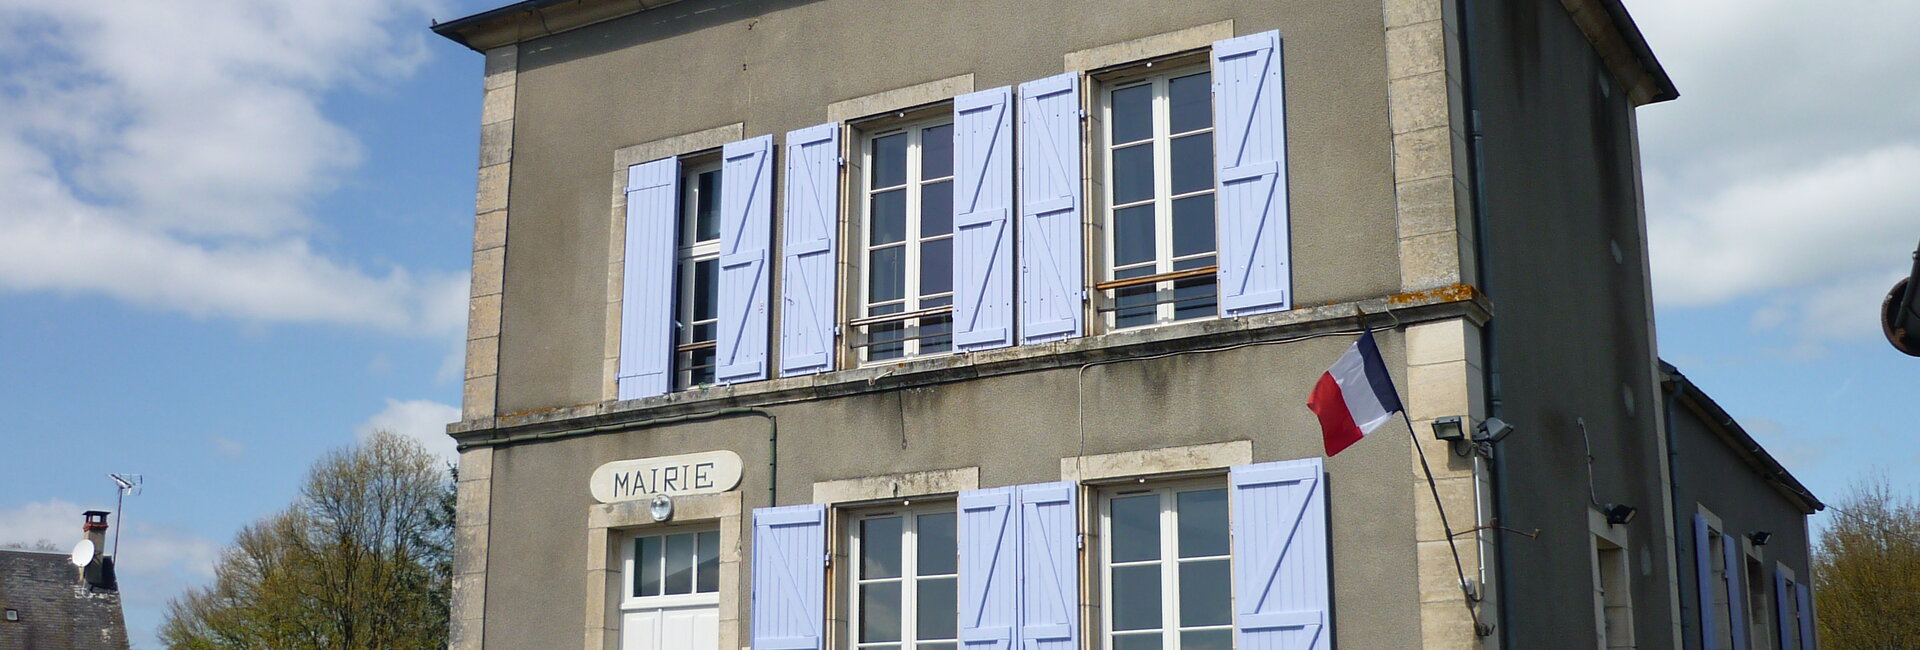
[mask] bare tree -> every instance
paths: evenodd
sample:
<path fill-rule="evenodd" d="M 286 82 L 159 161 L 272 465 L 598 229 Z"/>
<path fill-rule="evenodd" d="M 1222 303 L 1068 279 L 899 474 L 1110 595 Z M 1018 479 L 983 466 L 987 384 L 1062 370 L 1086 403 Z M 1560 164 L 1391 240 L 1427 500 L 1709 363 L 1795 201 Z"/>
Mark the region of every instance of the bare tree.
<path fill-rule="evenodd" d="M 1823 647 L 1833 649 L 1892 649 L 1920 647 L 1920 500 L 1895 495 L 1884 474 L 1856 484 L 1852 493 L 1833 508 L 1837 514 L 1819 542 L 1813 558 L 1816 624 Z"/>
<path fill-rule="evenodd" d="M 23 550 L 45 552 L 61 552 L 62 550 L 50 540 L 44 539 L 40 539 L 30 544 L 23 542 L 8 542 L 0 545 L 0 550 Z"/>
<path fill-rule="evenodd" d="M 295 504 L 242 530 L 222 556 L 213 585 L 186 594 L 172 602 L 160 638 L 168 647 L 198 650 L 265 647 L 293 649 L 443 649 L 447 642 L 453 493 L 451 476 L 415 441 L 382 431 L 358 446 L 329 454 L 313 466 Z"/>

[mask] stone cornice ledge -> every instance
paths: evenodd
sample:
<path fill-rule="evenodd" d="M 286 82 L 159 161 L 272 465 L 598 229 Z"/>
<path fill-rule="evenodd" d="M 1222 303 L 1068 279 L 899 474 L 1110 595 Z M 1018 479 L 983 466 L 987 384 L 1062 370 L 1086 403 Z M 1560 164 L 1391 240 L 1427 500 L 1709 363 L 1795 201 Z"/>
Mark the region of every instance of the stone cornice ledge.
<path fill-rule="evenodd" d="M 448 433 L 461 443 L 483 443 L 488 440 L 564 431 L 586 427 L 610 427 L 739 407 L 760 407 L 1043 370 L 1236 344 L 1266 342 L 1355 328 L 1361 320 L 1373 328 L 1463 317 L 1482 325 L 1493 316 L 1492 301 L 1470 285 L 1453 286 L 1233 319 L 1216 319 L 1104 334 L 1038 345 L 1019 346 L 817 374 L 682 391 L 655 397 L 539 410 L 462 421 L 448 425 Z"/>

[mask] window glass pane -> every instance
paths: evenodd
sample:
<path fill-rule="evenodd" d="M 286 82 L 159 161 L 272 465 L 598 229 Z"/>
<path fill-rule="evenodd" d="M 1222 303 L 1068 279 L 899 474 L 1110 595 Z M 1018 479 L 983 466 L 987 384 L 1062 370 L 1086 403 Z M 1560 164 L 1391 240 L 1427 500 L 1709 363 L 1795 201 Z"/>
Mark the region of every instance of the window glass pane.
<path fill-rule="evenodd" d="M 666 536 L 666 546 L 665 550 L 666 568 L 663 593 L 668 595 L 692 593 L 692 569 L 694 557 L 694 539 L 692 534 L 676 534 Z"/>
<path fill-rule="evenodd" d="M 906 231 L 906 190 L 900 189 L 875 194 L 871 198 L 871 211 L 869 225 L 869 243 L 875 245 L 882 245 L 905 240 Z"/>
<path fill-rule="evenodd" d="M 720 223 L 718 209 L 720 198 L 720 170 L 714 170 L 699 174 L 697 181 L 697 198 L 695 212 L 695 241 L 701 241 L 719 239 Z"/>
<path fill-rule="evenodd" d="M 1117 630 L 1159 629 L 1162 601 L 1160 564 L 1147 564 L 1112 568 L 1113 628 Z"/>
<path fill-rule="evenodd" d="M 1122 144 L 1146 139 L 1152 137 L 1152 84 L 1145 84 L 1137 86 L 1116 90 L 1111 95 L 1112 124 L 1113 144 Z"/>
<path fill-rule="evenodd" d="M 906 157 L 908 136 L 904 132 L 876 138 L 872 141 L 872 189 L 898 186 L 906 183 Z"/>
<path fill-rule="evenodd" d="M 865 584 L 860 586 L 860 642 L 888 642 L 900 640 L 901 616 L 901 583 L 897 582 Z"/>
<path fill-rule="evenodd" d="M 922 186 L 920 227 L 919 236 L 923 238 L 947 234 L 951 232 L 952 226 L 953 199 L 952 194 L 952 180 L 926 184 Z"/>
<path fill-rule="evenodd" d="M 952 290 L 952 280 L 953 268 L 952 249 L 953 241 L 950 237 L 922 243 L 919 265 L 920 283 L 919 294 L 924 296 L 946 293 Z"/>
<path fill-rule="evenodd" d="M 918 639 L 935 640 L 954 639 L 956 635 L 958 609 L 956 587 L 957 579 L 952 577 L 920 579 L 916 588 L 916 635 Z"/>
<path fill-rule="evenodd" d="M 707 348 L 691 352 L 689 361 L 690 385 L 700 385 L 713 383 L 715 374 L 715 367 L 716 350 L 712 348 Z"/>
<path fill-rule="evenodd" d="M 1177 257 L 1213 252 L 1215 248 L 1215 224 L 1214 195 L 1210 193 L 1182 198 L 1172 202 L 1173 220 L 1173 254 Z"/>
<path fill-rule="evenodd" d="M 717 318 L 717 281 L 718 259 L 701 260 L 694 263 L 692 318 L 696 321 L 710 320 Z"/>
<path fill-rule="evenodd" d="M 921 576 L 955 574 L 958 550 L 956 538 L 956 517 L 954 513 L 920 514 L 916 521 L 918 540 L 916 573 Z"/>
<path fill-rule="evenodd" d="M 1224 489 L 1179 492 L 1176 499 L 1179 556 L 1184 558 L 1228 555 L 1227 511 L 1227 495 Z"/>
<path fill-rule="evenodd" d="M 1212 317 L 1216 315 L 1217 276 L 1204 276 L 1174 282 L 1173 301 L 1176 320 Z M 1176 271 L 1200 268 L 1214 264 L 1216 257 L 1209 255 L 1175 262 L 1173 266 Z"/>
<path fill-rule="evenodd" d="M 1149 284 L 1115 290 L 1115 325 L 1122 328 L 1149 325 L 1157 319 L 1155 301 L 1156 284 Z M 1153 265 L 1115 271 L 1115 279 L 1125 279 L 1153 275 L 1157 271 Z"/>
<path fill-rule="evenodd" d="M 872 251 L 869 272 L 869 302 L 874 303 L 898 300 L 904 297 L 905 267 L 905 247 L 897 245 Z"/>
<path fill-rule="evenodd" d="M 1183 562 L 1179 566 L 1179 588 L 1180 626 L 1187 627 L 1231 624 L 1231 616 L 1229 598 L 1230 584 L 1228 559 Z"/>
<path fill-rule="evenodd" d="M 1181 650 L 1232 650 L 1231 629 L 1216 629 L 1218 630 L 1189 631 L 1181 633 Z"/>
<path fill-rule="evenodd" d="M 954 162 L 954 131 L 951 124 L 926 128 L 922 133 L 921 162 L 922 168 L 921 179 L 932 179 L 951 176 Z"/>
<path fill-rule="evenodd" d="M 1162 636 L 1157 632 L 1145 634 L 1115 635 L 1113 639 L 1114 650 L 1160 650 L 1162 646 Z"/>
<path fill-rule="evenodd" d="M 700 593 L 717 593 L 719 580 L 718 557 L 718 531 L 708 531 L 697 534 L 696 552 L 697 558 L 697 578 L 696 591 Z"/>
<path fill-rule="evenodd" d="M 1154 260 L 1156 256 L 1154 210 L 1152 203 L 1116 210 L 1114 214 L 1113 234 L 1114 240 L 1114 266 L 1125 266 Z"/>
<path fill-rule="evenodd" d="M 692 341 L 715 341 L 717 334 L 716 323 L 709 322 L 693 325 Z"/>
<path fill-rule="evenodd" d="M 1212 121 L 1211 100 L 1210 73 L 1203 73 L 1171 79 L 1169 83 L 1170 113 L 1170 133 L 1181 133 L 1209 127 Z"/>
<path fill-rule="evenodd" d="M 956 644 L 951 642 L 943 643 L 934 643 L 922 642 L 915 645 L 918 650 L 956 650 Z"/>
<path fill-rule="evenodd" d="M 920 318 L 919 353 L 924 354 L 944 353 L 950 349 L 952 325 L 952 317 L 947 314 Z M 952 305 L 951 295 L 937 298 L 922 299 L 921 308 L 927 308 Z"/>
<path fill-rule="evenodd" d="M 635 564 L 636 562 L 634 596 L 638 597 L 659 595 L 661 583 L 661 563 L 662 551 L 660 538 L 651 536 L 636 539 Z"/>
<path fill-rule="evenodd" d="M 901 342 L 906 332 L 904 323 L 894 323 L 868 326 L 868 339 L 871 344 L 868 348 L 868 359 L 879 360 L 897 358 L 903 355 L 904 346 Z M 869 311 L 871 315 L 884 315 L 898 313 L 904 311 L 904 303 L 897 303 L 872 307 Z"/>
<path fill-rule="evenodd" d="M 901 573 L 902 520 L 898 517 L 868 518 L 861 521 L 861 579 L 900 577 Z"/>
<path fill-rule="evenodd" d="M 1123 205 L 1152 198 L 1154 193 L 1153 143 L 1142 144 L 1112 150 L 1112 193 L 1114 205 Z"/>
<path fill-rule="evenodd" d="M 1160 557 L 1160 497 L 1156 494 L 1140 495 L 1114 498 L 1111 502 L 1110 511 L 1111 560 L 1116 563 L 1157 559 Z"/>
<path fill-rule="evenodd" d="M 1170 173 L 1171 191 L 1176 195 L 1205 190 L 1213 189 L 1213 141 L 1211 132 L 1172 139 L 1170 145 L 1171 168 Z"/>

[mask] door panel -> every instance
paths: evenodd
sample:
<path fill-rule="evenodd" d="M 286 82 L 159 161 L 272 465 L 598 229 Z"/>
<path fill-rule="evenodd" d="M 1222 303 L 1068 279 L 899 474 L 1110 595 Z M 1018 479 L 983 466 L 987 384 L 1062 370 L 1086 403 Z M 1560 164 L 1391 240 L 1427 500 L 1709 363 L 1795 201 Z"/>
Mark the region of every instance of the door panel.
<path fill-rule="evenodd" d="M 717 604 L 683 607 L 635 610 L 624 613 L 622 626 L 622 650 L 709 650 L 718 648 L 718 627 Z"/>

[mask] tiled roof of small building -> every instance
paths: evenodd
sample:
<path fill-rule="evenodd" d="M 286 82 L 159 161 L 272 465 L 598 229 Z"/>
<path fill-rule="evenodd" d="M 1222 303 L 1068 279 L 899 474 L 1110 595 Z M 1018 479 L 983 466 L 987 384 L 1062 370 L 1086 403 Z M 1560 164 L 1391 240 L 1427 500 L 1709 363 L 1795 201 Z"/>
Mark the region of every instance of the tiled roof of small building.
<path fill-rule="evenodd" d="M 129 644 L 118 590 L 93 588 L 82 580 L 66 554 L 34 551 L 0 550 L 0 608 L 14 616 L 0 616 L 0 649 L 65 650 L 128 650 Z"/>

